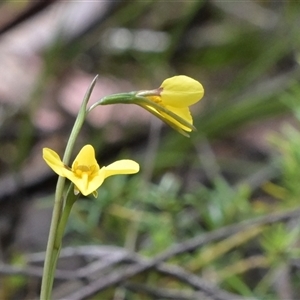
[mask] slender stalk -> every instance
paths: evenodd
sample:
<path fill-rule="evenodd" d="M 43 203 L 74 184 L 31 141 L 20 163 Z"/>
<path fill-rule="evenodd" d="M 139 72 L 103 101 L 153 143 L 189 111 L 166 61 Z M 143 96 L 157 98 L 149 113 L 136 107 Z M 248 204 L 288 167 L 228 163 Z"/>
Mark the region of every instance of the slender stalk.
<path fill-rule="evenodd" d="M 52 273 L 53 275 L 53 268 L 54 242 L 57 229 L 62 209 L 63 201 L 62 195 L 64 186 L 65 178 L 59 177 L 56 188 L 55 200 L 54 205 L 49 233 L 47 246 L 44 265 L 42 281 L 41 289 L 40 300 L 50 300 L 51 290 L 52 290 L 53 278 Z"/>
<path fill-rule="evenodd" d="M 66 198 L 65 204 L 57 230 L 57 232 L 54 244 L 55 249 L 59 249 L 61 246 L 61 244 L 66 225 L 73 205 L 78 198 L 80 194 L 75 195 L 74 192 L 74 185 L 75 184 L 71 183 L 67 193 Z"/>
<path fill-rule="evenodd" d="M 65 182 L 65 178 L 59 177 L 57 182 L 54 205 L 47 246 L 45 258 L 43 274 L 40 297 L 40 300 L 51 300 L 51 295 L 52 289 L 56 264 L 60 250 L 60 246 L 57 248 L 55 244 L 57 233 L 58 227 L 61 219 L 64 202 L 63 194 Z M 87 112 L 86 107 L 91 94 L 96 82 L 97 76 L 96 76 L 90 86 L 86 93 L 68 141 L 64 155 L 63 162 L 68 165 L 76 139 L 82 126 L 86 116 Z"/>
<path fill-rule="evenodd" d="M 123 103 L 125 104 L 132 103 L 132 100 L 135 99 L 136 92 L 132 91 L 134 92 L 124 93 L 120 93 L 107 96 L 106 96 L 102 98 L 91 106 L 88 110 L 88 112 L 89 112 L 99 105 L 103 105 L 114 104 Z"/>
<path fill-rule="evenodd" d="M 54 276 L 58 259 L 59 257 L 62 245 L 62 240 L 65 229 L 67 222 L 69 216 L 73 205 L 78 198 L 79 195 L 75 195 L 74 192 L 74 184 L 71 183 L 68 189 L 66 196 L 65 204 L 63 209 L 57 229 L 55 237 L 54 245 L 52 254 L 51 265 L 51 270 L 49 270 L 49 275 L 48 273 L 49 278 L 55 279 L 54 278 Z M 51 299 L 51 296 L 52 288 L 48 288 L 48 294 L 46 299 Z"/>
<path fill-rule="evenodd" d="M 62 245 L 62 241 L 63 235 L 64 234 L 67 222 L 69 216 L 73 205 L 78 198 L 79 195 L 75 195 L 74 192 L 74 184 L 70 184 L 69 188 L 67 192 L 65 203 L 57 229 L 57 231 L 55 237 L 53 252 L 51 263 L 51 270 L 49 270 L 49 278 L 55 279 L 54 278 L 54 276 L 56 268 Z M 48 288 L 48 294 L 46 299 L 51 299 L 52 288 Z M 53 279 L 51 284 L 52 286 L 53 281 Z"/>

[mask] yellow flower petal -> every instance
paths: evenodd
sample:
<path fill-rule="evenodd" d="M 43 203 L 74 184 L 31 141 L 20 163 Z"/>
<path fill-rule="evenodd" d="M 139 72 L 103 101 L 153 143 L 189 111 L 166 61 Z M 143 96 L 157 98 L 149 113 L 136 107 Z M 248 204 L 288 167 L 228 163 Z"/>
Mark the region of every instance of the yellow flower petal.
<path fill-rule="evenodd" d="M 45 161 L 55 173 L 56 173 L 60 176 L 65 177 L 68 173 L 72 173 L 71 171 L 67 169 L 61 160 L 58 154 L 54 151 L 48 148 L 44 148 L 43 151 L 43 157 Z"/>
<path fill-rule="evenodd" d="M 83 195 L 89 195 L 87 194 L 93 193 L 101 186 L 105 179 L 105 173 L 103 169 L 104 168 L 101 168 L 96 176 L 89 181 L 89 185 L 85 192 L 87 193 Z"/>
<path fill-rule="evenodd" d="M 92 178 L 88 177 L 88 173 L 82 174 L 81 178 L 77 176 L 73 173 L 66 177 L 74 183 L 77 189 L 85 196 L 95 192 L 102 184 L 105 178 L 104 177 L 104 173 L 101 168 L 100 173 L 99 171 L 97 175 Z"/>
<path fill-rule="evenodd" d="M 93 147 L 93 146 L 89 145 L 85 145 L 80 151 L 76 157 L 72 165 L 72 170 L 75 166 L 75 164 L 79 165 L 88 166 L 97 166 L 97 169 L 99 169 L 99 166 L 96 160 L 95 155 L 95 151 Z"/>
<path fill-rule="evenodd" d="M 187 122 L 191 124 L 193 124 L 193 120 L 189 109 L 188 107 L 179 107 L 181 108 L 176 107 L 172 107 L 166 106 L 166 108 L 178 116 L 183 119 Z"/>
<path fill-rule="evenodd" d="M 192 125 L 193 125 L 193 120 L 188 107 L 184 107 L 180 108 L 170 107 L 166 106 L 166 108 L 189 123 Z M 176 126 L 186 131 L 191 132 L 192 130 L 192 129 L 179 122 L 170 116 L 162 112 L 161 111 L 161 115 L 163 115 L 165 119 L 169 120 L 172 123 Z"/>
<path fill-rule="evenodd" d="M 204 94 L 204 90 L 202 85 L 197 81 L 187 76 L 183 75 L 178 75 L 180 76 L 175 76 L 164 80 L 161 86 L 162 90 L 161 95 L 161 102 L 165 105 L 176 107 L 186 107 L 196 103 L 202 98 Z"/>
<path fill-rule="evenodd" d="M 134 161 L 130 160 L 127 160 L 123 159 L 125 160 L 120 160 L 113 163 L 107 166 L 102 168 L 101 170 L 104 170 L 105 174 L 104 172 L 105 179 L 106 178 L 113 175 L 124 174 L 133 174 L 138 172 L 139 170 L 139 164 Z"/>
<path fill-rule="evenodd" d="M 190 132 L 193 130 L 189 127 L 174 119 L 173 117 L 162 111 L 160 111 L 150 106 L 146 106 L 148 110 L 153 111 L 160 115 L 165 122 L 166 122 L 171 126 L 172 123 L 175 127 L 179 127 L 183 130 Z M 173 107 L 165 106 L 166 109 L 177 115 L 184 120 L 192 125 L 193 125 L 193 121 L 188 107 L 178 108 Z"/>

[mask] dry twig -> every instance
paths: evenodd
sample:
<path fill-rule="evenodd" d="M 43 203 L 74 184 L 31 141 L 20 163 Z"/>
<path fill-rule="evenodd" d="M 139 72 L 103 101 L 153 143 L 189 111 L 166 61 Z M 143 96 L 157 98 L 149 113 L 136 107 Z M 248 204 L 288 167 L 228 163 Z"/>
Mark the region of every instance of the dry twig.
<path fill-rule="evenodd" d="M 67 271 L 57 270 L 56 277 L 58 279 L 70 280 L 81 279 L 89 281 L 79 288 L 74 292 L 63 299 L 81 300 L 91 296 L 107 288 L 121 283 L 131 289 L 138 289 L 138 286 L 129 285 L 125 282 L 130 278 L 150 269 L 154 269 L 159 272 L 177 279 L 185 283 L 197 291 L 201 291 L 207 296 L 215 300 L 222 300 L 245 299 L 222 290 L 192 273 L 187 271 L 182 268 L 164 263 L 167 260 L 177 255 L 195 250 L 203 246 L 227 237 L 238 232 L 254 227 L 267 225 L 278 222 L 283 222 L 300 216 L 300 208 L 295 210 L 272 214 L 265 216 L 224 227 L 215 231 L 200 235 L 194 238 L 172 247 L 164 252 L 151 259 L 146 259 L 139 255 L 128 251 L 122 248 L 107 246 L 86 246 L 74 248 L 70 247 L 62 250 L 61 258 L 80 256 L 86 257 L 94 260 L 86 266 L 76 271 Z M 24 269 L 2 265 L 0 269 L 0 273 L 5 274 L 20 274 L 40 277 L 42 273 L 41 269 L 36 267 L 32 267 Z M 44 253 L 38 253 L 27 256 L 28 261 L 32 263 L 42 262 L 44 257 Z M 121 263 L 130 263 L 131 265 L 122 269 L 118 268 L 112 271 L 110 270 Z M 169 293 L 171 300 L 174 291 L 159 290 L 160 294 Z M 101 271 L 102 273 L 108 273 L 95 280 L 92 278 Z M 179 294 L 183 291 L 177 291 L 182 299 L 187 299 L 187 294 Z M 144 291 L 153 294 L 152 288 L 143 288 Z M 188 300 L 193 298 L 198 292 L 193 292 Z"/>

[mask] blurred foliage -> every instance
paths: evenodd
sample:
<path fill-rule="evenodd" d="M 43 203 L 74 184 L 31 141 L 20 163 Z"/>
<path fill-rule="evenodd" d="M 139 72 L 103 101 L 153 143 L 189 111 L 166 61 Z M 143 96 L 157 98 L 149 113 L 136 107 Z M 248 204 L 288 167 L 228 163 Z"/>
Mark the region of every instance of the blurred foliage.
<path fill-rule="evenodd" d="M 8 162 L 1 156 L 0 163 L 2 170 L 19 170 L 30 155 L 35 144 L 59 132 L 43 133 L 36 130 L 32 117 L 51 87 L 60 90 L 74 70 L 131 81 L 137 89 L 157 87 L 164 78 L 176 74 L 186 74 L 201 81 L 205 88 L 205 97 L 194 112 L 196 131 L 189 140 L 165 127 L 151 136 L 151 129 L 144 132 L 132 131 L 130 126 L 124 130 L 126 140 L 112 145 L 107 142 L 97 128 L 87 125 L 82 135 L 82 141 L 96 145 L 102 161 L 126 155 L 145 162 L 145 172 L 132 177 L 112 177 L 102 186 L 97 199 L 87 198 L 78 200 L 72 212 L 65 239 L 65 245 L 117 245 L 150 257 L 192 237 L 273 212 L 299 207 L 300 191 L 300 133 L 299 129 L 300 113 L 300 57 L 300 12 L 298 1 L 250 1 L 235 3 L 216 1 L 184 1 L 171 3 L 167 1 L 121 1 L 111 6 L 111 11 L 71 39 L 61 35 L 42 52 L 43 65 L 26 107 L 8 112 L 1 122 L 0 136 L 1 150 L 14 156 Z M 288 269 L 285 279 L 294 295 L 300 295 L 299 250 L 299 226 L 296 220 L 282 224 L 261 226 L 240 232 L 220 241 L 209 244 L 193 252 L 181 254 L 172 259 L 172 263 L 183 267 L 231 292 L 260 299 L 284 299 L 281 293 L 279 274 Z M 259 124 L 263 130 L 264 122 L 284 116 L 288 124 L 279 132 L 270 135 L 268 151 L 256 145 L 241 144 L 240 138 L 248 124 Z M 146 282 L 153 286 L 185 289 L 178 282 L 164 279 L 153 271 L 134 279 L 138 282 Z M 141 293 L 126 290 L 123 299 L 158 299 Z M 8 284 L 12 289 L 5 288 L 5 295 L 12 294 L 20 282 L 19 278 Z M 42 187 L 35 187 L 39 193 L 55 186 L 51 179 Z M 109 290 L 101 294 L 102 299 L 112 299 L 115 291 Z M 53 101 L 59 102 L 57 94 L 53 91 Z M 8 128 L 14 128 L 13 134 L 7 136 Z M 149 154 L 152 158 L 150 165 L 146 163 Z M 67 135 L 70 124 L 62 132 Z M 65 112 L 66 119 L 73 122 L 69 115 Z"/>

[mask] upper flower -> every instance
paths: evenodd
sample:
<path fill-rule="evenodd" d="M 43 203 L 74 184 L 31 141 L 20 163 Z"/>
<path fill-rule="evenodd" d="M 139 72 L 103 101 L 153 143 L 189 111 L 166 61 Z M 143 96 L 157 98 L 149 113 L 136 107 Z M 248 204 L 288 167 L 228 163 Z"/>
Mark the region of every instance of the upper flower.
<path fill-rule="evenodd" d="M 60 176 L 67 178 L 76 185 L 74 189 L 75 193 L 81 192 L 85 196 L 90 194 L 97 195 L 97 190 L 106 178 L 113 175 L 124 174 L 133 174 L 139 172 L 139 165 L 135 161 L 129 160 L 119 160 L 107 166 L 100 168 L 96 160 L 94 148 L 90 145 L 85 145 L 80 151 L 74 161 L 71 168 L 65 165 L 61 160 L 58 154 L 54 151 L 48 148 L 43 148 L 43 157 L 46 162 L 52 169 L 56 173 Z"/>
<path fill-rule="evenodd" d="M 180 75 L 165 79 L 158 89 L 149 91 L 141 91 L 136 94 L 141 99 L 137 103 L 173 127 L 180 132 L 186 135 L 185 131 L 191 132 L 194 129 L 192 117 L 190 113 L 189 107 L 199 101 L 204 96 L 204 90 L 202 85 L 197 81 L 185 75 Z"/>

